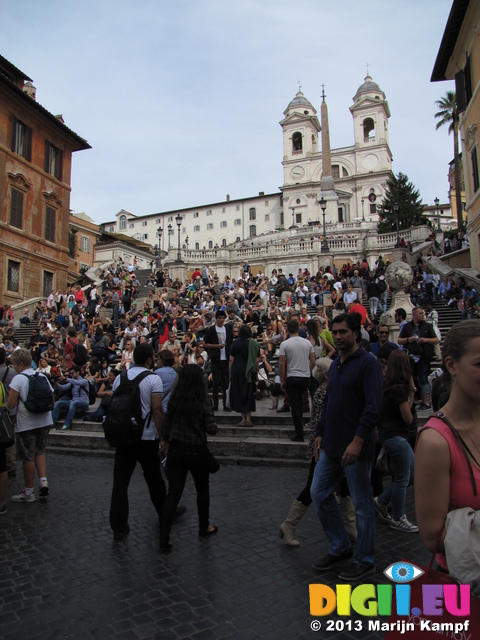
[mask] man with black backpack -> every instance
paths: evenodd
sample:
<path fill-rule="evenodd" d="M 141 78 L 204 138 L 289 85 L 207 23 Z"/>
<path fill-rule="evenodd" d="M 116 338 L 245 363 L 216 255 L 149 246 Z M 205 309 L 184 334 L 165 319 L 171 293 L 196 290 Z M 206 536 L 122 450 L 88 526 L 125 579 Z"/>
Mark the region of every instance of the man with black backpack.
<path fill-rule="evenodd" d="M 125 538 L 130 530 L 128 522 L 129 509 L 128 494 L 129 483 L 137 462 L 141 464 L 145 480 L 148 486 L 150 498 L 159 516 L 166 496 L 165 484 L 161 474 L 159 452 L 165 452 L 165 443 L 162 436 L 164 417 L 162 402 L 163 385 L 161 379 L 150 371 L 155 364 L 155 355 L 151 344 L 138 344 L 134 351 L 134 363 L 128 370 L 117 377 L 113 386 L 114 393 L 107 416 L 104 422 L 104 428 L 107 439 L 115 448 L 114 476 L 110 510 L 110 524 L 114 534 L 114 540 L 119 541 Z"/>
<path fill-rule="evenodd" d="M 25 503 L 31 503 L 36 501 L 34 490 L 34 476 L 36 467 L 39 478 L 39 493 L 41 497 L 49 496 L 49 487 L 46 475 L 46 460 L 45 451 L 48 433 L 52 423 L 53 391 L 47 378 L 42 373 L 36 372 L 31 368 L 32 358 L 30 352 L 24 348 L 13 351 L 10 360 L 17 375 L 11 381 L 7 407 L 10 411 L 17 406 L 16 419 L 16 439 L 17 459 L 23 461 L 24 489 L 17 495 L 12 496 L 12 502 Z"/>

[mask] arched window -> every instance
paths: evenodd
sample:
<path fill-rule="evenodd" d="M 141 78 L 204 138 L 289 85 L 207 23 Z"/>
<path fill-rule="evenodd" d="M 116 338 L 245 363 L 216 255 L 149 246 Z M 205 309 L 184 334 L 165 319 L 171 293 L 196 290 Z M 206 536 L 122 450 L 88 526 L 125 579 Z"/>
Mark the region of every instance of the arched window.
<path fill-rule="evenodd" d="M 252 237 L 256 235 L 256 225 L 250 225 L 250 230 L 249 228 L 250 233 L 250 237 Z"/>
<path fill-rule="evenodd" d="M 300 132 L 295 132 L 292 136 L 292 150 L 294 153 L 297 152 L 301 152 L 303 148 L 302 135 Z"/>
<path fill-rule="evenodd" d="M 241 240 L 240 236 L 237 236 L 235 242 L 240 242 Z"/>
<path fill-rule="evenodd" d="M 375 126 L 374 122 L 372 118 L 366 118 L 363 123 L 364 139 L 365 142 L 367 142 L 375 139 Z"/>
<path fill-rule="evenodd" d="M 249 213 L 249 220 L 256 220 L 256 209 L 254 208 L 250 208 Z"/>
<path fill-rule="evenodd" d="M 127 226 L 127 218 L 125 215 L 121 215 L 123 216 L 120 216 L 119 229 L 121 230 L 125 230 Z"/>
<path fill-rule="evenodd" d="M 211 239 L 208 243 L 208 247 L 209 249 L 213 249 L 213 242 Z"/>
<path fill-rule="evenodd" d="M 196 242 L 195 245 L 195 250 L 199 250 L 199 242 Z"/>
<path fill-rule="evenodd" d="M 224 237 L 222 240 L 221 246 L 224 247 L 228 246 L 227 245 L 227 241 Z"/>

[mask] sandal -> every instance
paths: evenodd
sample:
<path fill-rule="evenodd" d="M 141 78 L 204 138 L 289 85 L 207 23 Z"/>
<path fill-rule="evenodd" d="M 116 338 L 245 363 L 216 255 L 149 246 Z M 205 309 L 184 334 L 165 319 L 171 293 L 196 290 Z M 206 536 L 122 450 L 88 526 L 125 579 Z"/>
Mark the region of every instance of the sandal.
<path fill-rule="evenodd" d="M 246 423 L 242 421 L 238 423 L 237 426 L 242 427 L 246 426 Z"/>

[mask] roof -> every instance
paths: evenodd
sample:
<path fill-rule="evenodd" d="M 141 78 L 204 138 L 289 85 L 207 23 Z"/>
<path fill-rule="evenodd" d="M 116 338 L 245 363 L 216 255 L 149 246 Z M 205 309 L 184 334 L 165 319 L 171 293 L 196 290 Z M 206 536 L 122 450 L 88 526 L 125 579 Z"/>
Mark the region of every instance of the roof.
<path fill-rule="evenodd" d="M 378 84 L 374 82 L 369 74 L 367 74 L 362 85 L 360 85 L 356 92 L 355 97 L 360 93 L 367 92 L 382 92 Z"/>
<path fill-rule="evenodd" d="M 45 117 L 56 127 L 61 129 L 64 134 L 67 133 L 74 142 L 73 151 L 90 149 L 91 147 L 86 140 L 70 129 L 55 116 L 42 106 L 34 99 L 27 95 L 18 85 L 18 82 L 23 85 L 24 80 L 31 81 L 31 79 L 18 69 L 11 63 L 2 56 L 0 56 L 0 85 L 6 86 L 10 90 L 17 94 L 17 96 Z"/>
<path fill-rule="evenodd" d="M 468 8 L 470 0 L 454 0 L 447 22 L 440 46 L 430 80 L 432 82 L 443 81 L 448 79 L 446 76 L 446 70 L 454 50 L 458 36 Z"/>
<path fill-rule="evenodd" d="M 150 251 L 151 245 L 148 244 L 127 235 L 118 233 L 112 233 L 102 232 L 102 234 L 98 241 L 98 244 L 106 243 L 112 241 L 123 242 L 127 244 L 132 244 L 140 248 L 144 248 Z"/>
<path fill-rule="evenodd" d="M 294 99 L 290 102 L 287 108 L 288 111 L 288 109 L 300 106 L 304 106 L 313 109 L 315 108 L 313 106 L 307 98 L 305 98 L 304 94 L 299 90 L 296 95 Z"/>

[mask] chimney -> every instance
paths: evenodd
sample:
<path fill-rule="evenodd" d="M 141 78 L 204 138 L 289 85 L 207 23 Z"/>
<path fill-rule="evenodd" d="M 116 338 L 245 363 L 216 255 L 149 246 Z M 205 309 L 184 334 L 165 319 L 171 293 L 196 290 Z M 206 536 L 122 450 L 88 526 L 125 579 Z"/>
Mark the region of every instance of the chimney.
<path fill-rule="evenodd" d="M 259 191 L 259 196 L 262 197 L 265 195 L 263 191 L 261 191 L 260 193 Z"/>
<path fill-rule="evenodd" d="M 23 86 L 23 90 L 28 96 L 34 100 L 36 100 L 36 89 L 31 82 L 27 81 Z"/>
<path fill-rule="evenodd" d="M 230 200 L 230 196 L 228 193 L 226 196 L 226 201 L 229 202 Z"/>
<path fill-rule="evenodd" d="M 59 120 L 63 125 L 65 121 L 64 120 L 62 114 L 59 114 L 55 116 L 57 120 Z"/>

